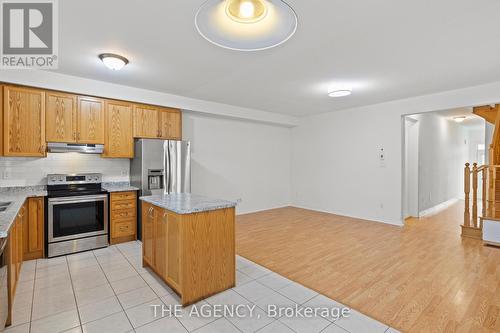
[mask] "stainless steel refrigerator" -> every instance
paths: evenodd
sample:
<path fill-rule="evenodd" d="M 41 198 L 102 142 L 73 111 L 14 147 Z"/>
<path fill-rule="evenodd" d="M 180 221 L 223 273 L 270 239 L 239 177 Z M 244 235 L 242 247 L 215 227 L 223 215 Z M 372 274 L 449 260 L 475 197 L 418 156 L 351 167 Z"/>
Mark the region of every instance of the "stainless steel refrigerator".
<path fill-rule="evenodd" d="M 135 141 L 135 157 L 131 160 L 130 173 L 131 185 L 138 187 L 140 196 L 153 195 L 167 193 L 191 193 L 190 141 L 159 140 L 155 139 L 140 139 Z M 138 214 L 138 238 L 141 239 L 142 219 L 141 205 L 139 205 Z"/>

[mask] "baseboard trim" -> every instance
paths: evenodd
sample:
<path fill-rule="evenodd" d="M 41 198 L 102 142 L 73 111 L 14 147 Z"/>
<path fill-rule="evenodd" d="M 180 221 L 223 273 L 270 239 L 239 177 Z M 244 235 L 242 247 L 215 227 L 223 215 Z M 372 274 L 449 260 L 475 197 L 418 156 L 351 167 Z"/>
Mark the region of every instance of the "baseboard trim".
<path fill-rule="evenodd" d="M 443 210 L 456 203 L 460 199 L 454 198 L 449 200 L 448 200 L 425 210 L 419 212 L 419 217 L 424 217 L 435 214 Z"/>
<path fill-rule="evenodd" d="M 315 208 L 307 207 L 308 206 L 294 205 L 293 204 L 289 206 L 292 207 L 303 209 L 320 212 L 325 213 L 351 218 L 373 222 L 386 224 L 401 227 L 405 226 L 404 225 L 402 221 L 403 220 L 397 220 L 393 221 L 389 220 L 383 220 L 358 216 L 349 215 L 344 213 L 339 213 L 337 212 L 324 210 Z"/>
<path fill-rule="evenodd" d="M 261 212 L 276 209 L 289 207 L 292 205 L 290 204 L 283 204 L 285 205 L 273 206 L 274 207 L 260 209 L 247 211 L 239 212 L 235 215 L 237 216 L 249 214 Z"/>

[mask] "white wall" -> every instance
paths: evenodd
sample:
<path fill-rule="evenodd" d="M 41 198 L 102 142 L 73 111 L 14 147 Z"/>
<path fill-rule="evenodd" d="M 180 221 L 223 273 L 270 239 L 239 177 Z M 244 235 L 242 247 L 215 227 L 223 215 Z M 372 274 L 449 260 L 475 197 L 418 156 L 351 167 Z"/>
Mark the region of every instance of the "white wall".
<path fill-rule="evenodd" d="M 463 170 L 465 162 L 469 159 L 468 130 L 463 126 L 455 122 L 448 117 L 444 117 L 434 113 L 429 113 L 412 116 L 419 121 L 419 177 L 418 175 L 419 208 L 420 212 L 427 210 L 452 199 L 457 199 L 462 197 L 463 191 Z"/>
<path fill-rule="evenodd" d="M 485 164 L 486 162 L 486 158 L 488 154 L 488 147 L 490 143 L 485 144 L 486 136 L 486 124 L 481 127 L 476 127 L 466 128 L 466 131 L 468 146 L 469 147 L 467 160 L 472 166 L 472 163 L 477 163 L 481 166 L 482 162 L 478 153 L 477 147 L 480 143 L 485 145 Z"/>
<path fill-rule="evenodd" d="M 419 215 L 418 191 L 419 171 L 419 121 L 414 117 L 405 117 L 405 159 L 404 164 L 405 176 L 404 211 L 404 217 L 418 217 Z"/>
<path fill-rule="evenodd" d="M 290 179 L 291 133 L 289 128 L 263 124 L 254 122 L 207 116 L 185 112 L 183 116 L 183 139 L 192 141 L 192 192 L 213 197 L 231 200 L 242 200 L 237 209 L 238 214 L 290 205 Z"/>
<path fill-rule="evenodd" d="M 92 172 L 103 173 L 103 182 L 120 181 L 129 181 L 129 166 L 130 164 L 128 159 L 106 159 L 102 158 L 98 155 L 87 155 L 75 153 L 53 154 L 49 153 L 47 158 L 0 157 L 0 186 L 46 185 L 46 177 L 48 173 L 79 173 Z"/>
<path fill-rule="evenodd" d="M 292 151 L 292 204 L 333 213 L 402 225 L 402 115 L 480 105 L 491 104 L 500 101 L 500 82 L 490 84 L 401 100 L 350 109 L 302 118 L 299 125 L 292 129 L 293 146 Z M 385 167 L 381 166 L 378 160 L 378 152 L 380 147 L 384 148 L 386 155 Z"/>

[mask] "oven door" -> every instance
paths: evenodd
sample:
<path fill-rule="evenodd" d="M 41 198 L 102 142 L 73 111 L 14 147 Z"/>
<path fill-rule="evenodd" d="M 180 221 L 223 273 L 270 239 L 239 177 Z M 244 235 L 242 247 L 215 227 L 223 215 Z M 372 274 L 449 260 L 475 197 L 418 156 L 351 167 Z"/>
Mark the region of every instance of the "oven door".
<path fill-rule="evenodd" d="M 106 193 L 101 195 L 74 196 L 72 197 L 57 197 L 48 199 L 48 242 L 50 243 L 106 234 L 108 233 L 108 198 Z"/>

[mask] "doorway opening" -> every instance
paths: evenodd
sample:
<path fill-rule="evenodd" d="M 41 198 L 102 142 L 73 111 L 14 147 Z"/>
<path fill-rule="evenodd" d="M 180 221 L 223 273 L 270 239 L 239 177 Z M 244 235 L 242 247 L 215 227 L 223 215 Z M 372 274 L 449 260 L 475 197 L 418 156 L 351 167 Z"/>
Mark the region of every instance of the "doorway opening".
<path fill-rule="evenodd" d="M 490 142 L 488 138 L 491 134 L 491 126 L 482 118 L 472 113 L 474 108 L 458 108 L 455 109 L 408 115 L 403 116 L 403 150 L 403 218 L 416 217 L 421 217 L 435 213 L 464 198 L 464 163 L 483 165 L 487 162 L 486 142 Z"/>

